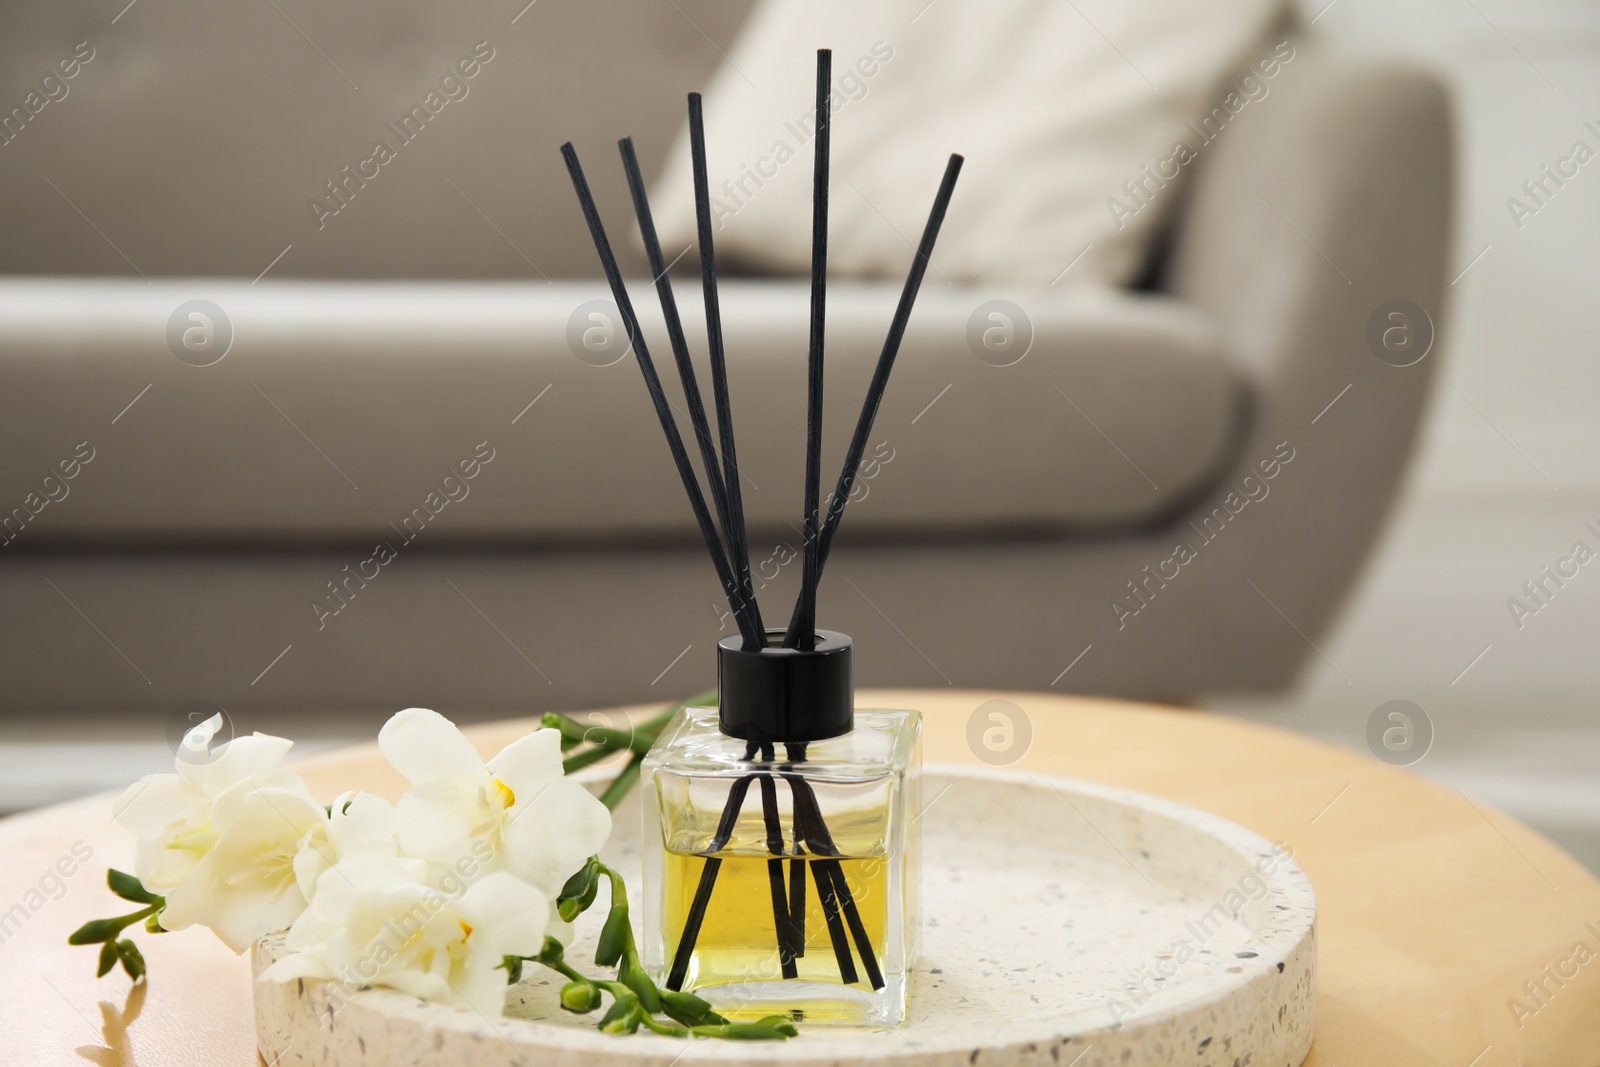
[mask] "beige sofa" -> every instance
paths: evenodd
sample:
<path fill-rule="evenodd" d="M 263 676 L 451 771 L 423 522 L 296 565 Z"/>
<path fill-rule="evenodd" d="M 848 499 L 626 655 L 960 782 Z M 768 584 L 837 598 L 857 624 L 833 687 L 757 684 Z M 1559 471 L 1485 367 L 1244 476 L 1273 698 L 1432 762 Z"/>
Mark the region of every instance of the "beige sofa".
<path fill-rule="evenodd" d="M 112 22 L 52 8 L 0 14 L 2 66 L 63 84 L 0 148 L 0 487 L 1 703 L 9 714 L 115 707 L 156 714 L 200 698 L 245 715 L 283 708 L 385 710 L 418 703 L 463 714 L 671 698 L 711 682 L 715 639 L 733 631 L 633 364 L 583 352 L 584 304 L 606 296 L 555 149 L 576 139 L 614 227 L 629 218 L 610 143 L 630 132 L 651 165 L 679 127 L 684 92 L 703 83 L 743 13 L 740 4 L 584 5 L 547 0 L 517 15 L 497 4 L 388 5 L 378 34 L 369 11 L 268 6 L 181 11 L 139 4 Z M 1264 106 L 1249 109 L 1201 161 L 1144 291 L 1117 293 L 931 284 L 924 289 L 820 600 L 820 620 L 857 638 L 859 682 L 1071 690 L 1162 697 L 1284 685 L 1311 654 L 1368 553 L 1405 469 L 1438 354 L 1399 368 L 1369 350 L 1369 318 L 1388 300 L 1411 300 L 1440 321 L 1451 204 L 1450 109 L 1435 79 L 1407 69 L 1336 64 L 1307 49 Z M 722 296 L 756 567 L 768 616 L 786 619 L 794 591 L 807 289 L 803 279 L 730 279 Z M 836 464 L 894 301 L 895 283 L 836 281 L 830 291 L 828 464 Z M 477 71 L 370 181 L 349 180 L 379 133 L 462 63 Z M 1009 367 L 975 357 L 968 321 L 989 299 L 1011 300 L 1031 322 L 1032 348 Z M 682 285 L 686 322 L 699 322 L 693 284 Z M 194 299 L 223 310 L 191 320 Z"/>

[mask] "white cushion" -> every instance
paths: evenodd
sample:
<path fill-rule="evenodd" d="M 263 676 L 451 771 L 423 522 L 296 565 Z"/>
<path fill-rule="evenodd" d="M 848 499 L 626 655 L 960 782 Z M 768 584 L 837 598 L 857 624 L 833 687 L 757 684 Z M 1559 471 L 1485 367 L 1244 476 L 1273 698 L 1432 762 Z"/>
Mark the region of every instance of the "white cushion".
<path fill-rule="evenodd" d="M 720 258 L 770 269 L 803 272 L 809 265 L 815 48 L 832 48 L 834 79 L 829 267 L 843 275 L 903 276 L 950 151 L 968 157 L 935 257 L 931 280 L 1005 280 L 1048 285 L 1087 248 L 1060 283 L 1125 284 L 1140 271 L 1149 239 L 1178 198 L 1173 181 L 1147 178 L 1185 142 L 1197 157 L 1237 111 L 1270 92 L 1270 79 L 1294 49 L 1266 36 L 1283 9 L 1280 0 L 986 0 L 982 4 L 948 0 L 864 4 L 851 0 L 767 0 L 757 9 L 706 91 L 708 158 Z M 695 240 L 693 200 L 686 130 L 675 147 L 651 200 L 668 253 Z M 1142 181 L 1149 192 L 1130 197 L 1123 183 Z M 1166 167 L 1183 175 L 1179 159 Z"/>

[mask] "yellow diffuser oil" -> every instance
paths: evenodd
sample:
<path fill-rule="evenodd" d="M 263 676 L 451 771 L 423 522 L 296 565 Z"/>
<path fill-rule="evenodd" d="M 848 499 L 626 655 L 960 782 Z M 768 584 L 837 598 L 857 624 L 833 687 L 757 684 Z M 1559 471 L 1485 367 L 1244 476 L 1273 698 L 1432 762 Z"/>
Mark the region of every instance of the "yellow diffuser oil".
<path fill-rule="evenodd" d="M 779 980 L 782 969 L 770 894 L 768 857 L 720 853 L 721 867 L 686 975 L 686 988 L 705 990 L 715 986 L 741 983 L 753 977 Z M 886 861 L 881 857 L 839 861 L 870 944 L 884 946 L 888 918 Z M 813 892 L 801 902 L 800 928 L 805 932 L 797 958 L 798 981 L 838 983 L 838 969 L 819 894 Z M 665 858 L 662 917 L 665 930 L 682 932 L 689 916 L 704 862 L 700 855 L 668 852 Z M 790 872 L 796 863 L 803 867 L 796 879 L 808 876 L 803 866 L 815 860 L 799 859 L 785 865 Z M 677 950 L 676 939 L 666 945 L 668 957 Z M 792 922 L 796 912 L 792 904 L 788 910 Z M 773 934 L 766 939 L 751 934 Z M 807 882 L 816 885 L 814 875 Z"/>
<path fill-rule="evenodd" d="M 687 708 L 664 730 L 644 763 L 645 965 L 663 987 L 696 992 L 730 1019 L 753 1019 L 780 1013 L 818 1024 L 891 1025 L 905 1018 L 908 976 L 918 947 L 918 848 L 916 836 L 920 717 L 917 712 L 839 709 L 836 703 L 849 695 L 849 638 L 819 630 L 817 651 L 783 655 L 776 647 L 757 654 L 721 649 L 721 708 Z M 767 693 L 777 670 L 779 691 L 794 678 L 843 672 L 843 687 L 807 684 L 801 694 L 814 702 L 808 712 L 785 700 L 788 718 L 768 708 L 748 718 L 752 679 Z"/>

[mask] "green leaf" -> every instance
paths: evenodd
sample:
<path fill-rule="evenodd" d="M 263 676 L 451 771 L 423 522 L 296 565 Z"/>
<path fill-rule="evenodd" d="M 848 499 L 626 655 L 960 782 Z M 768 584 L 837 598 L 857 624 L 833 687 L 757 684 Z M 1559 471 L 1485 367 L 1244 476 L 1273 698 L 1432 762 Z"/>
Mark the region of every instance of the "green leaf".
<path fill-rule="evenodd" d="M 103 977 L 113 969 L 119 959 L 119 955 L 116 943 L 108 940 L 103 945 L 100 954 L 96 977 Z"/>
<path fill-rule="evenodd" d="M 114 869 L 107 869 L 107 884 L 114 893 L 125 900 L 143 904 L 163 904 L 164 898 L 146 889 L 136 876 Z"/>
<path fill-rule="evenodd" d="M 124 920 L 119 918 L 108 918 L 88 921 L 70 935 L 67 942 L 71 945 L 84 945 L 105 942 L 114 938 L 119 934 L 126 924 Z"/>
<path fill-rule="evenodd" d="M 597 943 L 595 954 L 595 962 L 598 966 L 607 967 L 617 964 L 621 958 L 631 933 L 627 906 L 624 900 L 612 904 L 608 916 Z"/>
<path fill-rule="evenodd" d="M 124 969 L 132 980 L 137 981 L 146 974 L 146 964 L 141 952 L 132 940 L 124 939 L 115 944 L 120 952 Z"/>

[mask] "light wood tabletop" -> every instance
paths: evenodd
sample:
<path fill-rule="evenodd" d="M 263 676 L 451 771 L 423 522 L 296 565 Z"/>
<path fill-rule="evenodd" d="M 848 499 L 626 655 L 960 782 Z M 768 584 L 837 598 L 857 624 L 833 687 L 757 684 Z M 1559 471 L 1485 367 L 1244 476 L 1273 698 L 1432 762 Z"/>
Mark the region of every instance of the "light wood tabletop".
<path fill-rule="evenodd" d="M 989 700 L 1010 700 L 1032 732 L 1012 767 L 1127 787 L 1184 802 L 1230 818 L 1291 849 L 1314 883 L 1319 905 L 1319 991 L 1314 1051 L 1306 1062 L 1317 1067 L 1497 1067 L 1600 1064 L 1600 883 L 1568 855 L 1530 829 L 1447 786 L 1303 736 L 1206 714 L 1112 701 L 1035 694 L 947 691 L 861 691 L 859 706 L 919 708 L 927 715 L 926 761 L 980 763 L 968 740 L 974 712 Z M 242 1067 L 256 1066 L 248 965 L 203 930 L 138 936 L 152 976 L 136 986 L 120 973 L 94 979 L 95 950 L 66 946 L 66 935 L 86 919 L 131 911 L 103 885 L 107 865 L 131 869 L 132 840 L 109 821 L 110 798 L 102 796 L 0 820 L 0 1064 L 53 1066 L 88 1062 L 108 1067 Z M 368 745 L 317 755 L 294 764 L 324 800 L 353 787 L 397 797 L 404 784 Z M 524 719 L 470 728 L 469 734 L 487 756 L 534 724 Z"/>

